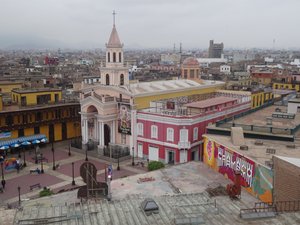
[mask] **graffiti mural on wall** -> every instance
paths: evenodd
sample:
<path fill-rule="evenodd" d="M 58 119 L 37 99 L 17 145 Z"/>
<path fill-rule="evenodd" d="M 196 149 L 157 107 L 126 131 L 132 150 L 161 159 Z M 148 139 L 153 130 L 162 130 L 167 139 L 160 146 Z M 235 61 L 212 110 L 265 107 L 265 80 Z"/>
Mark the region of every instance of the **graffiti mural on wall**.
<path fill-rule="evenodd" d="M 233 181 L 234 181 L 234 171 L 240 171 L 243 179 L 242 180 L 241 185 L 245 187 L 251 187 L 254 174 L 254 169 L 255 163 L 252 161 L 248 159 L 243 157 L 235 152 L 233 152 L 223 146 L 216 144 L 217 154 L 217 164 L 219 168 L 219 172 L 225 175 Z"/>
<path fill-rule="evenodd" d="M 265 202 L 272 201 L 273 178 L 273 174 L 272 170 L 265 167 L 256 163 L 252 160 L 239 154 L 239 153 L 231 150 L 216 142 L 205 137 L 204 144 L 204 163 L 233 181 L 234 181 L 234 171 L 240 171 L 242 176 L 241 185 L 246 188 L 246 190 L 260 199 Z"/>

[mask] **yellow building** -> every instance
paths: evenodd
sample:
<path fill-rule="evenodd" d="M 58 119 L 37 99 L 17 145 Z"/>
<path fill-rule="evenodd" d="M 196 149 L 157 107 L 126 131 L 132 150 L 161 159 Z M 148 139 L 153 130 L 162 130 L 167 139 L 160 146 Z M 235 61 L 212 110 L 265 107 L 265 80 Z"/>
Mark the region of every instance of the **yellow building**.
<path fill-rule="evenodd" d="M 149 108 L 152 101 L 156 101 L 160 100 L 180 97 L 185 98 L 183 97 L 190 96 L 200 94 L 205 94 L 212 93 L 223 88 L 225 84 L 224 82 L 214 81 L 204 81 L 204 80 L 200 83 L 193 80 L 185 80 L 180 80 L 158 81 L 148 82 L 142 83 L 130 84 L 130 89 L 133 95 L 133 98 L 136 109 L 140 109 Z"/>
<path fill-rule="evenodd" d="M 275 82 L 274 84 L 273 82 L 273 89 L 281 89 L 292 90 L 296 90 L 297 92 L 300 91 L 300 84 L 298 83 L 279 83 Z"/>
<path fill-rule="evenodd" d="M 20 106 L 40 105 L 43 104 L 56 103 L 61 102 L 62 98 L 62 92 L 60 89 L 46 88 L 43 88 L 39 89 L 16 89 L 12 90 L 12 102 L 16 103 Z"/>
<path fill-rule="evenodd" d="M 13 104 L 3 106 L 0 111 L 0 132 L 11 132 L 11 138 L 15 138 L 37 134 L 44 134 L 51 141 L 58 141 L 65 140 L 81 136 L 80 121 L 80 103 L 62 103 L 62 92 L 58 89 L 43 89 L 17 89 L 12 91 Z"/>
<path fill-rule="evenodd" d="M 0 84 L 0 92 L 1 92 L 5 94 L 9 94 L 11 93 L 13 89 L 21 89 L 23 85 L 23 83 L 21 82 L 13 82 L 1 81 Z"/>
<path fill-rule="evenodd" d="M 36 108 L 32 107 L 28 108 L 24 108 L 20 110 L 4 110 L 0 112 L 0 128 L 1 132 L 6 131 L 11 131 L 11 138 L 15 138 L 37 134 L 44 134 L 51 141 L 59 141 L 73 138 L 81 136 L 80 123 L 80 114 L 79 116 L 80 107 L 79 103 L 66 103 L 64 104 L 51 105 L 45 106 L 41 106 Z"/>
<path fill-rule="evenodd" d="M 258 84 L 269 85 L 272 83 L 273 76 L 273 72 L 271 71 L 256 71 L 251 73 L 252 81 L 258 83 Z"/>
<path fill-rule="evenodd" d="M 274 96 L 272 92 L 272 90 L 264 91 L 266 90 L 260 90 L 258 91 L 253 91 L 251 94 L 251 100 L 252 108 L 256 108 L 262 106 L 264 104 L 269 102 L 273 100 Z"/>

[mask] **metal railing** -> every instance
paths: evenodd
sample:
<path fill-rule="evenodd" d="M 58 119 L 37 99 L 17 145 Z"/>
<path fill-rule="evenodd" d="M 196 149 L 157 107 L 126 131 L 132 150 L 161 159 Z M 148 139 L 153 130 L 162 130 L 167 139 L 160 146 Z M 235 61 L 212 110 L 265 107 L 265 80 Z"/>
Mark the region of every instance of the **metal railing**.
<path fill-rule="evenodd" d="M 116 145 L 108 145 L 110 146 L 105 146 L 103 150 L 103 155 L 107 157 L 110 157 L 114 159 L 123 158 L 121 157 L 129 156 L 130 154 L 130 150 L 128 146 Z"/>
<path fill-rule="evenodd" d="M 277 213 L 277 211 L 276 207 L 272 206 L 267 206 L 269 207 L 252 208 L 246 209 L 240 209 L 240 217 L 242 218 L 244 214 L 254 213 L 258 213 L 273 212 Z"/>
<path fill-rule="evenodd" d="M 274 100 L 273 100 L 271 101 L 270 101 L 264 104 L 259 107 L 252 109 L 249 110 L 233 116 L 233 117 L 226 118 L 222 120 L 216 122 L 216 126 L 218 127 L 223 124 L 235 119 L 248 115 L 257 111 L 261 109 L 265 108 L 274 104 Z"/>
<path fill-rule="evenodd" d="M 279 212 L 293 212 L 300 211 L 300 200 L 286 200 L 288 201 L 284 201 L 266 202 L 256 202 L 254 208 L 259 208 L 272 207 L 276 207 L 276 211 Z"/>

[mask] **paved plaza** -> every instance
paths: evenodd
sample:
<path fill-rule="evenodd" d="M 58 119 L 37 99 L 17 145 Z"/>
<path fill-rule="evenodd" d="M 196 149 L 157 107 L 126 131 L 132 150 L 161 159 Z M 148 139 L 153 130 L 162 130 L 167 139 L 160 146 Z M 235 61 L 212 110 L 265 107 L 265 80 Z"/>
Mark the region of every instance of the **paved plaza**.
<path fill-rule="evenodd" d="M 54 151 L 56 170 L 53 170 L 53 155 L 51 149 L 51 144 L 41 147 L 40 150 L 44 157 L 43 164 L 44 174 L 30 173 L 30 170 L 33 170 L 37 168 L 41 169 L 41 163 L 35 164 L 35 149 L 27 149 L 25 152 L 25 159 L 27 166 L 18 172 L 16 170 L 8 171 L 4 170 L 4 176 L 6 183 L 5 189 L 3 193 L 0 193 L 0 206 L 15 205 L 18 203 L 18 186 L 20 186 L 21 199 L 23 202 L 37 197 L 41 189 L 37 187 L 30 191 L 30 186 L 36 184 L 40 184 L 41 188 L 46 187 L 50 188 L 55 193 L 57 193 L 75 188 L 82 185 L 85 185 L 80 176 L 80 171 L 79 171 L 81 164 L 85 162 L 85 152 L 78 149 L 71 148 L 71 156 L 69 156 L 69 142 L 60 142 L 54 144 Z M 113 180 L 132 175 L 146 172 L 145 168 L 137 167 L 132 167 L 129 161 L 120 162 L 120 171 L 117 170 L 117 164 L 113 163 Z M 95 152 L 88 152 L 88 160 L 96 166 L 97 170 L 97 180 L 103 182 L 105 178 L 105 169 L 110 163 L 101 159 L 97 158 Z M 72 183 L 72 162 L 74 162 L 74 173 L 75 187 Z M 13 155 L 8 155 L 8 158 L 13 157 L 18 158 L 18 151 Z M 21 162 L 23 162 L 24 156 L 23 151 L 21 151 Z"/>

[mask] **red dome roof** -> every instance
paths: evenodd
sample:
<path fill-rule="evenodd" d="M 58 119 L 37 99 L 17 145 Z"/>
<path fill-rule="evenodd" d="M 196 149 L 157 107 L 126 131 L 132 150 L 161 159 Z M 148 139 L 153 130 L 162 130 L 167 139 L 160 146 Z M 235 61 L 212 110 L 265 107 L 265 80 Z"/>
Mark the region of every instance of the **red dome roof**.
<path fill-rule="evenodd" d="M 183 62 L 183 65 L 186 66 L 199 66 L 199 63 L 196 58 L 192 57 L 190 57 L 186 58 Z"/>

